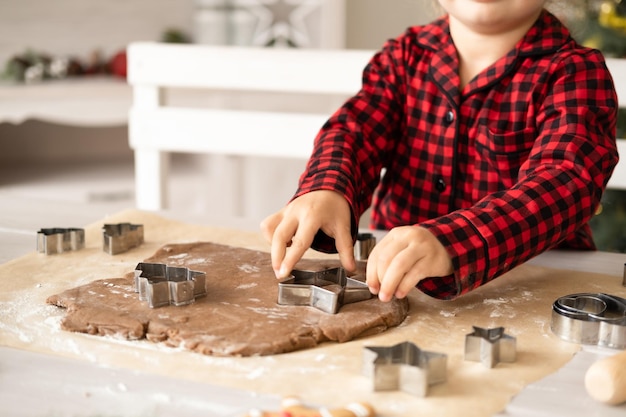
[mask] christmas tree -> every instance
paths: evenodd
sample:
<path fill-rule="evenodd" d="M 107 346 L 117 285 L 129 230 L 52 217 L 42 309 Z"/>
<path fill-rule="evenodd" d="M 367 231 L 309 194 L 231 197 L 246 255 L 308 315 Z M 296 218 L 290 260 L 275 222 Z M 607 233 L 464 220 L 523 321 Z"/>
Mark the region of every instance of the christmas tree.
<path fill-rule="evenodd" d="M 626 58 L 626 0 L 580 0 L 570 3 L 564 4 L 558 12 L 565 21 L 572 31 L 573 35 L 581 44 L 601 50 L 606 57 Z"/>

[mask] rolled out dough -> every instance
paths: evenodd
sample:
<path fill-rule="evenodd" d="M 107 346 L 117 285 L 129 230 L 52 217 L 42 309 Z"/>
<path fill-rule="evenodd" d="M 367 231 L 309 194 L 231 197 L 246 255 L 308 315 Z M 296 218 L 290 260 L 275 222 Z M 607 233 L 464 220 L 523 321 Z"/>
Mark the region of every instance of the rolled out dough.
<path fill-rule="evenodd" d="M 343 306 L 338 314 L 328 314 L 311 307 L 276 305 L 278 286 L 267 253 L 208 242 L 165 245 L 144 262 L 162 263 L 206 272 L 207 295 L 188 306 L 169 306 L 152 309 L 134 293 L 134 283 L 132 270 L 124 277 L 98 280 L 49 297 L 47 303 L 68 309 L 61 325 L 64 330 L 99 335 L 112 335 L 132 340 L 144 339 L 186 349 L 208 355 L 223 356 L 247 356 L 276 354 L 311 348 L 328 341 L 342 342 L 382 332 L 401 323 L 407 317 L 409 306 L 407 299 L 383 303 L 374 298 L 369 300 Z M 337 266 L 337 261 L 315 260 L 302 260 L 296 268 L 314 270 Z"/>

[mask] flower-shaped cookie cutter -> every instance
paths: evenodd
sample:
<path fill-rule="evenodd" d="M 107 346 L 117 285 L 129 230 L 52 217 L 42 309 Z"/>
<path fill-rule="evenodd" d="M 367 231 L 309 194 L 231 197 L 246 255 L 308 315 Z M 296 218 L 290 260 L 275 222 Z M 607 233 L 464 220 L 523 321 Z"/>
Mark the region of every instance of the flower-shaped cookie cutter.
<path fill-rule="evenodd" d="M 348 277 L 344 268 L 338 267 L 317 271 L 293 270 L 290 278 L 278 284 L 278 305 L 310 306 L 331 314 L 336 314 L 343 305 L 371 299 L 372 295 L 367 286 L 364 282 Z"/>
<path fill-rule="evenodd" d="M 120 223 L 116 224 L 103 224 L 103 251 L 109 254 L 113 255 L 125 252 L 132 248 L 139 246 L 144 242 L 144 230 L 143 225 L 127 223 Z"/>
<path fill-rule="evenodd" d="M 487 329 L 475 326 L 473 326 L 473 332 L 467 335 L 465 341 L 465 360 L 480 362 L 487 368 L 492 368 L 500 362 L 514 362 L 516 359 L 516 338 L 505 334 L 504 327 L 499 327 Z"/>
<path fill-rule="evenodd" d="M 81 228 L 41 228 L 37 234 L 37 252 L 47 254 L 45 255 L 56 254 L 71 251 L 75 251 L 84 248 L 85 244 L 85 231 Z"/>
<path fill-rule="evenodd" d="M 416 344 L 407 341 L 389 347 L 371 346 L 364 347 L 362 359 L 362 373 L 371 378 L 374 391 L 390 391 L 399 390 L 420 397 L 425 397 L 430 385 L 446 382 L 447 376 L 447 355 L 440 353 L 421 350 Z"/>
<path fill-rule="evenodd" d="M 552 333 L 569 342 L 619 349 L 626 349 L 626 299 L 613 295 L 602 293 L 577 293 L 557 298 L 553 304 L 551 326 Z"/>
<path fill-rule="evenodd" d="M 194 302 L 196 298 L 202 297 L 206 295 L 206 272 L 195 271 L 182 267 L 167 266 L 166 264 L 154 263 L 139 263 L 135 269 L 134 273 L 135 285 L 135 292 L 139 292 L 139 300 L 146 301 L 151 308 L 169 305 L 179 306 L 188 305 Z"/>

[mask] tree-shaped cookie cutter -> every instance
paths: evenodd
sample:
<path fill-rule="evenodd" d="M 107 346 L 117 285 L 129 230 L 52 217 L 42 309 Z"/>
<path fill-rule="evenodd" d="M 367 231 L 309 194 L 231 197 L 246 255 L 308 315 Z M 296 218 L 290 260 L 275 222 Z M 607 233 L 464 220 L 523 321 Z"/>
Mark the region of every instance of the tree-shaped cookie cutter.
<path fill-rule="evenodd" d="M 310 306 L 331 314 L 336 314 L 343 305 L 371 299 L 372 295 L 367 286 L 364 282 L 348 277 L 344 268 L 338 267 L 317 271 L 293 270 L 290 278 L 278 284 L 278 305 Z"/>
<path fill-rule="evenodd" d="M 75 251 L 84 248 L 85 244 L 85 233 L 83 228 L 41 228 L 37 234 L 37 252 L 47 254 L 45 255 L 56 254 L 71 251 Z"/>
<path fill-rule="evenodd" d="M 158 263 L 139 263 L 135 269 L 134 273 L 135 285 L 135 292 L 139 292 L 139 300 L 146 301 L 151 308 L 159 307 L 168 305 L 181 306 L 193 303 L 195 299 L 206 295 L 206 273 L 199 271 L 195 271 L 182 267 L 174 267 Z"/>
<path fill-rule="evenodd" d="M 399 390 L 420 397 L 426 397 L 429 386 L 440 383 L 445 382 L 447 378 L 447 355 L 440 353 L 421 350 L 416 344 L 407 341 L 389 347 L 371 346 L 364 347 L 362 359 L 362 373 L 371 378 L 374 391 L 394 391 Z"/>
<path fill-rule="evenodd" d="M 143 225 L 127 223 L 120 223 L 116 224 L 103 224 L 103 251 L 109 254 L 113 255 L 125 252 L 132 248 L 139 246 L 144 242 L 144 230 Z"/>
<path fill-rule="evenodd" d="M 516 338 L 505 334 L 503 327 L 499 327 L 487 329 L 475 326 L 473 326 L 473 332 L 467 335 L 465 341 L 465 360 L 480 362 L 487 368 L 492 368 L 500 362 L 514 362 L 516 359 Z"/>

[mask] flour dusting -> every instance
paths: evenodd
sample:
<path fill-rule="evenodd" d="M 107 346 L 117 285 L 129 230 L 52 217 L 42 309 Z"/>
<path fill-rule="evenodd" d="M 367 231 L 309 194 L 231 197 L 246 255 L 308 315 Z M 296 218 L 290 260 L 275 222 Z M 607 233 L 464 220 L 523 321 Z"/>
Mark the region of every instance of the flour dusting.
<path fill-rule="evenodd" d="M 493 307 L 492 311 L 490 313 L 490 318 L 502 318 L 502 317 L 510 319 L 516 317 L 515 309 L 510 306 L 515 303 L 515 299 L 508 300 L 501 297 L 496 299 L 487 299 L 483 300 L 483 304 Z"/>
<path fill-rule="evenodd" d="M 260 378 L 268 372 L 268 369 L 263 367 L 259 367 L 259 368 L 254 369 L 246 375 L 246 378 L 252 380 Z"/>
<path fill-rule="evenodd" d="M 276 308 L 272 308 L 254 307 L 247 306 L 246 309 L 250 310 L 256 313 L 264 315 L 271 319 L 284 319 L 288 318 L 288 314 Z"/>
<path fill-rule="evenodd" d="M 260 268 L 254 265 L 247 264 L 243 264 L 238 266 L 238 269 L 246 273 L 256 273 L 260 271 Z"/>
<path fill-rule="evenodd" d="M 259 284 L 255 283 L 250 283 L 246 284 L 242 284 L 237 286 L 236 289 L 249 289 L 257 286 Z"/>
<path fill-rule="evenodd" d="M 206 264 L 210 264 L 211 262 L 211 261 L 207 259 L 197 258 L 195 259 L 193 259 L 186 262 L 186 265 L 191 265 Z"/>
<path fill-rule="evenodd" d="M 497 298 L 499 299 L 487 299 L 483 300 L 483 304 L 490 305 L 497 305 L 506 304 L 508 301 L 502 298 Z"/>

